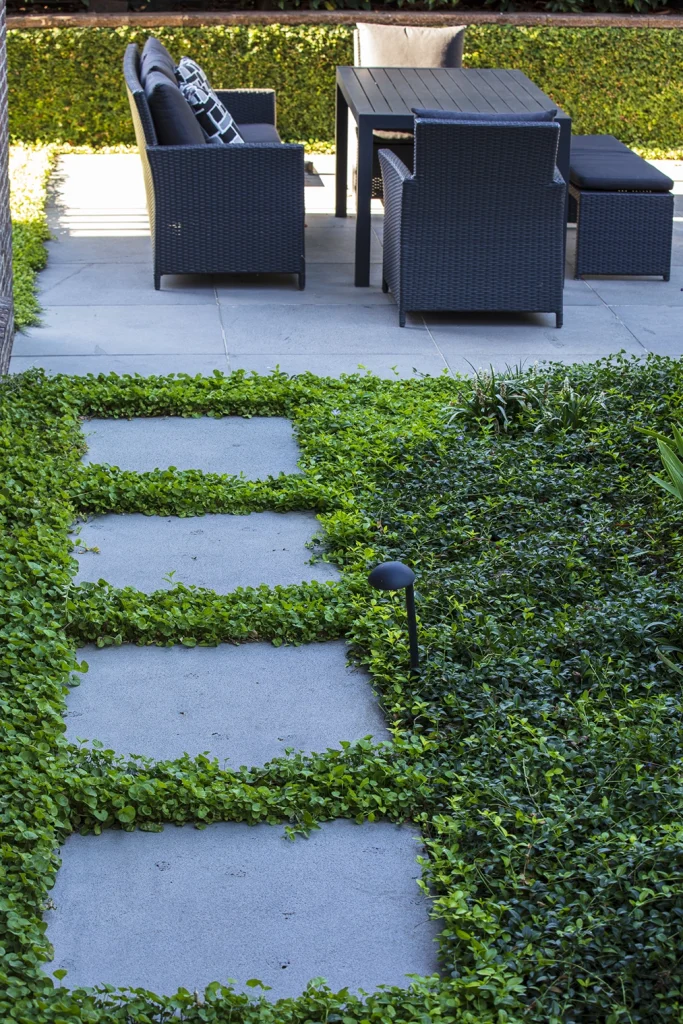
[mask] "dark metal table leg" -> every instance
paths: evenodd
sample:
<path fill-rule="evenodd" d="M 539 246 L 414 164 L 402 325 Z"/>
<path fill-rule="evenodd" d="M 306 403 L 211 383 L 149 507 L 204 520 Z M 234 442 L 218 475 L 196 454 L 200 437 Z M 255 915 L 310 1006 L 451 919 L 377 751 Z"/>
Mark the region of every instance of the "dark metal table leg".
<path fill-rule="evenodd" d="M 335 173 L 336 201 L 335 216 L 342 218 L 347 216 L 347 174 L 348 152 L 348 105 L 338 85 L 336 91 L 336 160 Z"/>
<path fill-rule="evenodd" d="M 356 198 L 357 212 L 355 258 L 355 285 L 361 287 L 369 287 L 370 266 L 372 174 L 373 144 L 372 127 L 361 117 L 358 127 L 358 160 Z"/>
<path fill-rule="evenodd" d="M 567 224 L 569 217 L 569 189 L 571 134 L 571 127 L 572 123 L 570 118 L 567 117 L 559 119 L 560 128 L 557 159 L 557 167 L 566 184 L 567 188 L 564 223 Z M 566 226 L 565 228 L 565 257 L 566 255 Z"/>

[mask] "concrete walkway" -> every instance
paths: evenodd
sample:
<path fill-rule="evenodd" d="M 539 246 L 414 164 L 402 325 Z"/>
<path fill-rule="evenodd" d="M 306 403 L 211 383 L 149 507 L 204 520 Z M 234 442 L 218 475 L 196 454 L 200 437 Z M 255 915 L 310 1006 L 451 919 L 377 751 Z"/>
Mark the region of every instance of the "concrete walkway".
<path fill-rule="evenodd" d="M 411 825 L 333 821 L 292 844 L 281 826 L 219 823 L 204 829 L 165 827 L 161 833 L 106 831 L 101 836 L 70 836 L 61 849 L 62 863 L 45 917 L 55 956 L 45 971 L 66 970 L 66 985 L 142 986 L 159 994 L 173 995 L 179 986 L 200 990 L 214 980 L 244 990 L 249 979 L 260 978 L 272 999 L 299 995 L 312 978 L 323 977 L 334 989 L 371 990 L 382 984 L 406 985 L 406 975 L 437 973 L 438 923 L 429 917 L 429 901 L 418 887 L 420 833 Z M 89 745 L 96 741 L 126 758 L 134 754 L 161 760 L 208 755 L 233 768 L 259 766 L 291 752 L 316 753 L 371 736 L 376 743 L 391 741 L 368 674 L 348 666 L 344 640 L 287 647 L 258 643 L 207 648 L 118 646 L 80 648 L 77 658 L 87 666 L 67 695 L 65 717 L 68 740 Z M 324 562 L 311 563 L 307 543 L 318 526 L 313 514 L 261 512 L 248 515 L 208 515 L 186 518 L 103 514 L 78 528 L 78 581 L 99 579 L 149 592 L 181 582 L 227 593 L 239 587 L 337 579 L 338 569 Z M 135 472 L 178 466 L 207 472 L 242 473 L 248 478 L 298 472 L 298 450 L 290 422 L 282 418 L 156 418 L 121 421 L 94 420 L 82 424 L 88 445 L 85 463 L 106 463 Z"/>
<path fill-rule="evenodd" d="M 567 273 L 564 328 L 555 330 L 552 317 L 538 314 L 411 315 L 406 329 L 399 329 L 394 299 L 380 291 L 382 205 L 375 201 L 372 283 L 368 290 L 353 286 L 354 217 L 338 221 L 333 215 L 333 156 L 312 156 L 317 174 L 309 176 L 307 189 L 307 288 L 299 293 L 288 277 L 164 277 L 158 294 L 153 288 L 143 182 L 138 155 L 111 154 L 62 156 L 52 182 L 49 218 L 56 239 L 49 244 L 49 264 L 39 278 L 45 325 L 16 337 L 11 368 L 17 372 L 34 364 L 65 372 L 209 373 L 215 368 L 269 371 L 277 365 L 290 374 L 307 370 L 328 375 L 355 371 L 359 365 L 386 376 L 430 373 L 535 360 L 587 361 L 621 350 L 641 356 L 649 351 L 678 356 L 683 350 L 680 321 L 683 298 L 683 163 L 664 162 L 667 172 L 677 178 L 674 266 L 669 284 L 655 279 L 593 279 L 575 282 Z M 574 231 L 569 229 L 568 260 L 573 257 Z"/>

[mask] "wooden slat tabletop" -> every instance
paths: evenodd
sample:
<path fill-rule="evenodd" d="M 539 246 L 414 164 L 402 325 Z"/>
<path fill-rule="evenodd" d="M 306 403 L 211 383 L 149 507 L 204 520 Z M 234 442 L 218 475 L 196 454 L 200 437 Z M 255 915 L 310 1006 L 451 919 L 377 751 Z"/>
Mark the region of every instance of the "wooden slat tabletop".
<path fill-rule="evenodd" d="M 404 118 L 411 115 L 411 107 L 421 107 L 505 113 L 544 109 L 551 105 L 550 99 L 529 79 L 520 71 L 511 69 L 378 68 L 338 67 L 337 80 L 355 119 L 386 115 L 392 118 Z M 559 110 L 558 117 L 566 116 Z"/>

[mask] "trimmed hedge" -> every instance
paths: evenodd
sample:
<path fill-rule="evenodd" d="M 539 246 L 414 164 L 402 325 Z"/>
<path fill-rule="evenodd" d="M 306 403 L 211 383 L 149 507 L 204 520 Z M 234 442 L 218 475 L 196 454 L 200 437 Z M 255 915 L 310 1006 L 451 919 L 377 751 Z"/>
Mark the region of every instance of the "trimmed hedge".
<path fill-rule="evenodd" d="M 649 479 L 661 467 L 655 441 L 637 430 L 643 424 L 666 432 L 683 407 L 683 361 L 652 357 L 643 362 L 618 358 L 587 366 L 556 365 L 495 382 L 433 378 L 395 382 L 371 377 L 257 376 L 48 378 L 39 370 L 0 380 L 0 1017 L 11 1024 L 313 1024 L 679 1024 L 683 1010 L 683 707 L 681 696 L 683 550 L 679 506 Z M 357 998 L 313 985 L 301 997 L 271 1005 L 214 983 L 201 995 L 184 990 L 163 999 L 141 990 L 55 988 L 40 968 L 51 953 L 42 918 L 59 864 L 58 846 L 70 833 L 219 821 L 280 822 L 295 836 L 333 818 L 411 820 L 423 829 L 429 851 L 422 864 L 441 924 L 441 976 Z M 392 745 L 345 744 L 320 754 L 279 757 L 263 767 L 230 770 L 203 756 L 161 762 L 73 744 L 64 735 L 64 704 L 80 644 L 213 644 L 224 641 L 302 642 L 344 636 L 371 673 L 395 739 Z M 227 595 L 185 585 L 151 595 L 101 582 L 74 586 L 69 527 L 75 517 L 96 511 L 188 514 L 194 490 L 196 514 L 217 508 L 243 513 L 287 493 L 296 508 L 320 500 L 327 551 L 343 571 L 339 583 L 239 589 Z M 293 418 L 302 452 L 302 475 L 259 483 L 192 471 L 137 475 L 79 462 L 85 446 L 80 417 L 201 414 L 283 415 Z M 369 589 L 366 572 L 377 561 L 400 557 L 416 568 L 421 672 L 410 674 L 402 597 Z M 583 401 L 578 429 L 559 427 L 570 407 L 566 378 Z"/>
<path fill-rule="evenodd" d="M 520 27 L 504 25 L 481 25 L 468 28 L 465 60 L 470 67 L 519 67 L 573 117 L 577 133 L 611 133 L 651 156 L 683 156 L 683 31 L 662 29 Z M 13 139 L 99 146 L 134 142 L 121 74 L 121 57 L 128 41 L 142 42 L 150 30 L 111 28 L 12 30 L 8 32 L 10 127 Z M 200 62 L 218 86 L 274 87 L 278 92 L 278 125 L 286 141 L 329 142 L 334 138 L 334 66 L 352 63 L 351 27 L 270 25 L 245 27 L 160 28 L 153 31 L 178 56 L 189 52 Z"/>

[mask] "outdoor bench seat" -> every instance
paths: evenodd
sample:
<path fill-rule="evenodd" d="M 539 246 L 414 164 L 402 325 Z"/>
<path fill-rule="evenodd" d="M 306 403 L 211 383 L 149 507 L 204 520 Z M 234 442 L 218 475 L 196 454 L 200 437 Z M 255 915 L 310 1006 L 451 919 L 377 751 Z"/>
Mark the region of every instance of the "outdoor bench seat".
<path fill-rule="evenodd" d="M 570 174 L 570 219 L 576 219 L 577 227 L 575 278 L 587 275 L 661 276 L 668 282 L 670 274 L 674 200 L 671 192 L 673 181 L 611 135 L 573 136 L 571 143 Z"/>

